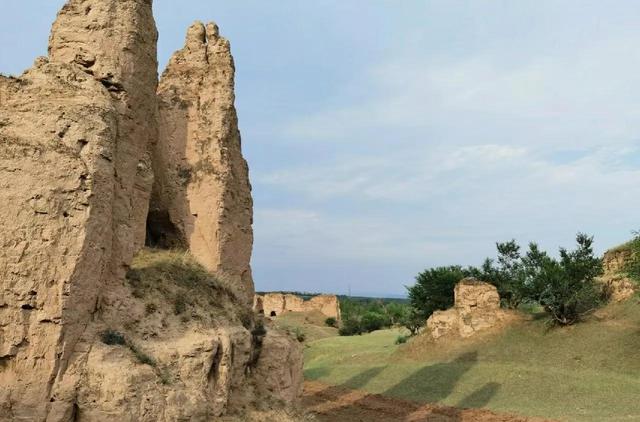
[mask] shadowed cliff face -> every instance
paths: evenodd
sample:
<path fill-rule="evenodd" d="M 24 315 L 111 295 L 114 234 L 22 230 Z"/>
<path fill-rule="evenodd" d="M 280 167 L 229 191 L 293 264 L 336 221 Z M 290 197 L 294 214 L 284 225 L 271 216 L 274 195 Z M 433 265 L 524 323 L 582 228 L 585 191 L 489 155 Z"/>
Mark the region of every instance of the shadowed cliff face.
<path fill-rule="evenodd" d="M 238 288 L 238 294 L 250 305 L 254 295 L 250 266 L 253 239 L 252 226 L 252 203 L 247 164 L 242 156 L 240 136 L 234 102 L 234 65 L 228 41 L 219 36 L 217 25 L 196 23 L 188 31 L 184 48 L 175 53 L 161 79 L 158 93 L 160 101 L 160 135 L 154 157 L 156 178 L 149 218 L 164 221 L 163 230 L 153 236 L 167 245 L 184 244 L 210 270 L 230 279 Z"/>
<path fill-rule="evenodd" d="M 289 403 L 300 396 L 302 363 L 301 347 L 289 338 L 271 331 L 253 335 L 254 322 L 250 307 L 253 290 L 249 266 L 252 243 L 251 222 L 252 207 L 247 167 L 243 159 L 233 101 L 233 64 L 227 42 L 218 36 L 216 27 L 196 25 L 189 30 L 187 46 L 172 59 L 162 100 L 163 118 L 159 124 L 157 87 L 156 32 L 150 0 L 68 0 L 53 26 L 48 56 L 18 78 L 0 77 L 0 195 L 4 205 L 0 210 L 0 284 L 0 421 L 148 421 L 207 420 L 243 408 L 251 409 L 252 399 L 269 404 L 274 397 Z M 142 248 L 147 230 L 155 236 L 166 231 L 165 239 L 177 239 L 192 252 L 154 255 Z M 154 168 L 158 171 L 157 192 L 163 214 L 147 219 Z M 152 163 L 152 149 L 157 142 L 171 155 L 155 154 L 165 161 Z M 159 126 L 165 134 L 174 131 L 185 136 L 158 137 Z M 212 276 L 200 264 L 215 272 Z"/>

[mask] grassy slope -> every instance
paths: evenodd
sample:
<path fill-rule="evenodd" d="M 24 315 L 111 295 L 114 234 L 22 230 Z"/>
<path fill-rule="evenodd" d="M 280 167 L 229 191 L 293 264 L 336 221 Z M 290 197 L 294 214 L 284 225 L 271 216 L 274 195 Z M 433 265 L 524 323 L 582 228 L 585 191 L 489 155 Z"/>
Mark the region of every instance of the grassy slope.
<path fill-rule="evenodd" d="M 338 329 L 326 326 L 324 322 L 327 317 L 318 311 L 305 313 L 293 312 L 288 312 L 279 316 L 274 319 L 274 324 L 279 328 L 286 330 L 293 331 L 297 329 L 305 335 L 306 343 L 312 342 L 316 340 L 338 335 Z"/>
<path fill-rule="evenodd" d="M 436 402 L 459 407 L 486 407 L 497 411 L 555 418 L 568 421 L 640 421 L 640 306 L 636 297 L 625 303 L 612 305 L 602 312 L 599 319 L 570 328 L 547 330 L 543 321 L 524 322 L 499 335 L 476 341 L 434 345 L 426 342 L 397 346 L 393 343 L 400 331 L 386 330 L 358 337 L 334 337 L 313 342 L 306 351 L 305 377 L 311 379 L 422 402 Z"/>

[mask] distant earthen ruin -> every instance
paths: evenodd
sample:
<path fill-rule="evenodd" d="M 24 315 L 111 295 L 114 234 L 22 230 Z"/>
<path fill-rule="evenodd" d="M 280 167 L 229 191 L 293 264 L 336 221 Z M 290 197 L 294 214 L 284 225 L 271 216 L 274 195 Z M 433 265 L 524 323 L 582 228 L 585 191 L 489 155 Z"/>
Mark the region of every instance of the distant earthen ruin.
<path fill-rule="evenodd" d="M 263 295 L 256 295 L 254 299 L 254 311 L 263 314 L 268 317 L 276 317 L 288 312 L 307 312 L 318 311 L 327 317 L 334 318 L 339 321 L 341 317 L 339 299 L 334 295 L 317 295 L 308 300 L 305 300 L 297 295 L 276 293 L 268 293 Z"/>
<path fill-rule="evenodd" d="M 500 308 L 500 297 L 495 286 L 472 278 L 467 278 L 460 281 L 456 286 L 454 292 L 454 307 L 445 311 L 436 311 L 429 318 L 427 322 L 427 331 L 434 340 L 450 337 L 460 337 L 465 338 L 470 337 L 479 332 L 487 330 L 496 326 L 508 318 L 508 313 Z"/>
<path fill-rule="evenodd" d="M 46 421 L 51 422 L 208 420 L 244 411 L 238 420 L 249 420 L 253 402 L 268 410 L 270 403 L 293 403 L 302 390 L 302 355 L 299 343 L 273 330 L 257 330 L 251 311 L 254 290 L 249 263 L 252 249 L 252 205 L 247 165 L 242 156 L 234 100 L 234 68 L 229 46 L 214 24 L 195 23 L 188 31 L 185 47 L 174 55 L 159 82 L 156 46 L 158 36 L 152 12 L 152 0 L 68 0 L 58 15 L 51 32 L 48 57 L 38 58 L 33 67 L 18 77 L 0 76 L 0 245 L 0 421 Z M 160 291 L 132 271 L 133 258 L 145 246 L 185 249 L 220 280 L 201 301 Z"/>

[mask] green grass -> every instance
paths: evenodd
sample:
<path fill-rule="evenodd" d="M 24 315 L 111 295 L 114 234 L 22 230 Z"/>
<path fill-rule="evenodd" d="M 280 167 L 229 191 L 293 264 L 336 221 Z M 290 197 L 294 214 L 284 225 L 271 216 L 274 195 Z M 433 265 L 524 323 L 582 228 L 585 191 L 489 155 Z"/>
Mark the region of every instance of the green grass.
<path fill-rule="evenodd" d="M 337 328 L 329 327 L 325 325 L 326 316 L 318 312 L 301 313 L 295 312 L 287 312 L 275 318 L 275 325 L 279 328 L 293 333 L 298 332 L 304 335 L 305 341 L 307 343 L 320 339 L 337 336 L 338 332 Z"/>
<path fill-rule="evenodd" d="M 636 297 L 627 302 L 610 306 L 589 322 L 566 328 L 549 329 L 543 321 L 526 321 L 498 335 L 471 342 L 436 344 L 418 338 L 398 346 L 394 342 L 402 330 L 384 330 L 361 336 L 327 338 L 311 343 L 305 352 L 305 378 L 421 402 L 435 402 L 460 407 L 485 407 L 496 411 L 554 418 L 566 421 L 640 421 L 640 305 Z"/>

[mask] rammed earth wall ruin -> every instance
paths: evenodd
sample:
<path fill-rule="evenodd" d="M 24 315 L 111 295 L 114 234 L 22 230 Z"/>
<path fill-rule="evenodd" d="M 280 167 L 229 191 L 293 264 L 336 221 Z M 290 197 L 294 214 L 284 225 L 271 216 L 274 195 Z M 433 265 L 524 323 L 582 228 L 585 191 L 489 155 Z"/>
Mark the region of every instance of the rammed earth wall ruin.
<path fill-rule="evenodd" d="M 272 331 L 258 341 L 251 333 L 252 319 L 231 317 L 206 327 L 197 321 L 181 321 L 168 312 L 146 315 L 144 298 L 135 297 L 124 278 L 137 251 L 147 242 L 161 246 L 181 244 L 231 289 L 238 315 L 250 315 L 253 287 L 249 263 L 252 245 L 252 207 L 247 166 L 241 154 L 233 90 L 234 68 L 228 42 L 219 36 L 216 25 L 195 24 L 189 31 L 184 49 L 175 54 L 160 83 L 157 78 L 156 32 L 151 0 L 69 0 L 60 12 L 52 28 L 48 57 L 38 59 L 35 65 L 18 78 L 0 76 L 0 225 L 0 276 L 0 421 L 139 421 L 208 420 L 233 410 L 251 386 L 291 403 L 301 392 L 301 355 L 299 345 Z M 127 339 L 127 345 L 109 345 L 100 340 L 102 333 L 115 329 Z M 171 384 L 163 384 L 160 367 L 172 373 Z M 143 352 L 153 357 L 153 365 L 139 363 Z M 163 317 L 162 323 L 144 320 Z"/>

